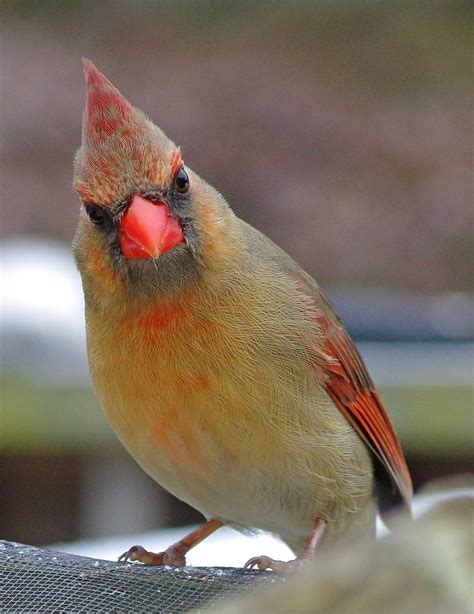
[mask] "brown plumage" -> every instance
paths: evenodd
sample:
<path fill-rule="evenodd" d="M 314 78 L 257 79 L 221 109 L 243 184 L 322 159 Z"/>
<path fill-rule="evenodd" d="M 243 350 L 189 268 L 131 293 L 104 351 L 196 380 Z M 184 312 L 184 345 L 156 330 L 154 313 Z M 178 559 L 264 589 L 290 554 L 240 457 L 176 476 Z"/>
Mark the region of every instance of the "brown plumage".
<path fill-rule="evenodd" d="M 411 482 L 400 445 L 381 400 L 354 345 L 319 287 L 290 257 L 259 232 L 235 216 L 221 195 L 183 164 L 179 149 L 86 60 L 84 64 L 88 90 L 81 146 L 76 156 L 74 183 L 83 203 L 74 248 L 84 287 L 90 369 L 98 397 L 120 440 L 141 466 L 164 487 L 215 521 L 159 556 L 134 548 L 125 556 L 151 563 L 172 562 L 182 564 L 187 550 L 225 522 L 243 529 L 263 528 L 279 535 L 297 552 L 309 559 L 318 541 L 352 540 L 374 534 L 377 497 L 383 510 L 411 499 Z M 261 567 L 286 568 L 264 557 L 251 563 Z"/>

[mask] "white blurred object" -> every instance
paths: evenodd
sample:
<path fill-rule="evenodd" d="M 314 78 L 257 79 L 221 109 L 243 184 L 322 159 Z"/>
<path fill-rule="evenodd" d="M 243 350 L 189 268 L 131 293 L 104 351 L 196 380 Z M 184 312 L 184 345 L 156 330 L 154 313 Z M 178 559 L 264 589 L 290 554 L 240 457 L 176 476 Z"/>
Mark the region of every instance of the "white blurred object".
<path fill-rule="evenodd" d="M 242 567 L 249 558 L 263 554 L 279 559 L 292 559 L 293 555 L 290 549 L 282 542 L 272 535 L 261 533 L 254 536 L 247 536 L 227 527 L 223 527 L 190 551 L 186 558 L 189 565 L 196 566 Z M 93 540 L 83 540 L 76 542 L 55 544 L 49 547 L 55 550 L 93 558 L 116 561 L 119 555 L 128 550 L 132 545 L 139 544 L 154 552 L 161 552 L 197 527 L 191 526 L 174 529 L 165 529 L 158 531 L 126 536 L 115 537 Z"/>
<path fill-rule="evenodd" d="M 0 333 L 2 341 L 2 370 L 60 383 L 66 383 L 69 379 L 76 383 L 88 377 L 85 343 L 83 296 L 80 279 L 69 248 L 61 243 L 31 238 L 2 241 L 0 249 L 0 264 L 1 268 L 0 283 Z"/>
<path fill-rule="evenodd" d="M 246 536 L 230 528 L 222 527 L 202 543 L 193 548 L 187 556 L 187 564 L 195 566 L 222 566 L 241 567 L 251 557 L 264 554 L 277 559 L 286 560 L 293 558 L 291 550 L 279 539 L 269 534 L 259 533 L 254 536 Z M 51 548 L 72 554 L 107 560 L 115 560 L 132 546 L 138 544 L 155 552 L 163 551 L 196 527 L 192 526 L 118 537 L 54 544 Z M 466 488 L 442 492 L 416 495 L 413 500 L 413 514 L 415 519 L 424 515 L 441 503 L 461 498 L 474 498 L 474 490 Z M 380 521 L 377 528 L 378 536 L 382 537 L 388 533 Z"/>
<path fill-rule="evenodd" d="M 462 386 L 471 387 L 474 377 L 474 344 L 470 343 L 443 342 L 413 342 L 358 342 L 357 346 L 377 387 L 444 386 Z"/>

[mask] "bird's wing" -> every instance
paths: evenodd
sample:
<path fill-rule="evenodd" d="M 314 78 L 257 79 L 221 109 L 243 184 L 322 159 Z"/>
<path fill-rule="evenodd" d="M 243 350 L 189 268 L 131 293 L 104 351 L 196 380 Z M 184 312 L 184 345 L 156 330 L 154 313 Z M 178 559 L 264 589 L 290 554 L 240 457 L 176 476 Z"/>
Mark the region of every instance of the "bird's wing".
<path fill-rule="evenodd" d="M 385 486 L 390 485 L 390 489 L 385 488 L 383 493 L 378 493 L 382 512 L 400 502 L 400 497 L 409 507 L 412 494 L 412 482 L 400 443 L 381 398 L 370 377 L 359 353 L 328 300 L 313 279 L 299 269 L 289 271 L 299 290 L 312 299 L 316 308 L 315 319 L 323 334 L 323 345 L 320 351 L 324 352 L 323 360 L 327 393 L 353 426 L 372 451 L 381 466 L 376 468 L 375 477 L 381 477 Z M 386 478 L 388 474 L 391 478 L 392 486 Z M 377 470 L 383 469 L 382 476 Z"/>

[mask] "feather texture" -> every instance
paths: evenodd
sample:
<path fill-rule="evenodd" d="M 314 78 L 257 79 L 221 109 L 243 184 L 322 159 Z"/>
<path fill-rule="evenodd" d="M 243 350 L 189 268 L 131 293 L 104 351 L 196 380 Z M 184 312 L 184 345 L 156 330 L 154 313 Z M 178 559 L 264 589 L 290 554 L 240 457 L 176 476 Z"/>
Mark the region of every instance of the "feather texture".
<path fill-rule="evenodd" d="M 334 402 L 358 432 L 391 477 L 405 503 L 409 506 L 413 492 L 411 478 L 400 443 L 381 398 L 372 381 L 357 349 L 334 311 L 327 298 L 313 280 L 304 274 L 294 273 L 299 290 L 316 299 L 315 305 L 320 307 L 314 317 L 324 336 L 323 352 L 324 362 L 318 361 L 318 365 L 323 364 L 327 375 L 326 390 Z"/>

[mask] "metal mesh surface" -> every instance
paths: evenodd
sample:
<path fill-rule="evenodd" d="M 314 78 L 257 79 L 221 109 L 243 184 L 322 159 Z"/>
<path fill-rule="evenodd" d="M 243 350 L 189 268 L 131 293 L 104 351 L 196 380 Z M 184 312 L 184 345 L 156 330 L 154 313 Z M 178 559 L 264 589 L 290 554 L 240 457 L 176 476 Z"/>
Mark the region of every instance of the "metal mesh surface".
<path fill-rule="evenodd" d="M 184 612 L 194 608 L 221 606 L 231 594 L 246 592 L 258 583 L 275 582 L 275 576 L 270 572 L 248 571 L 231 568 L 195 568 L 149 567 L 129 563 L 125 564 L 87 558 L 0 540 L 0 611 L 5 613 L 24 612 L 52 613 L 67 612 L 151 612 L 155 613 Z"/>

